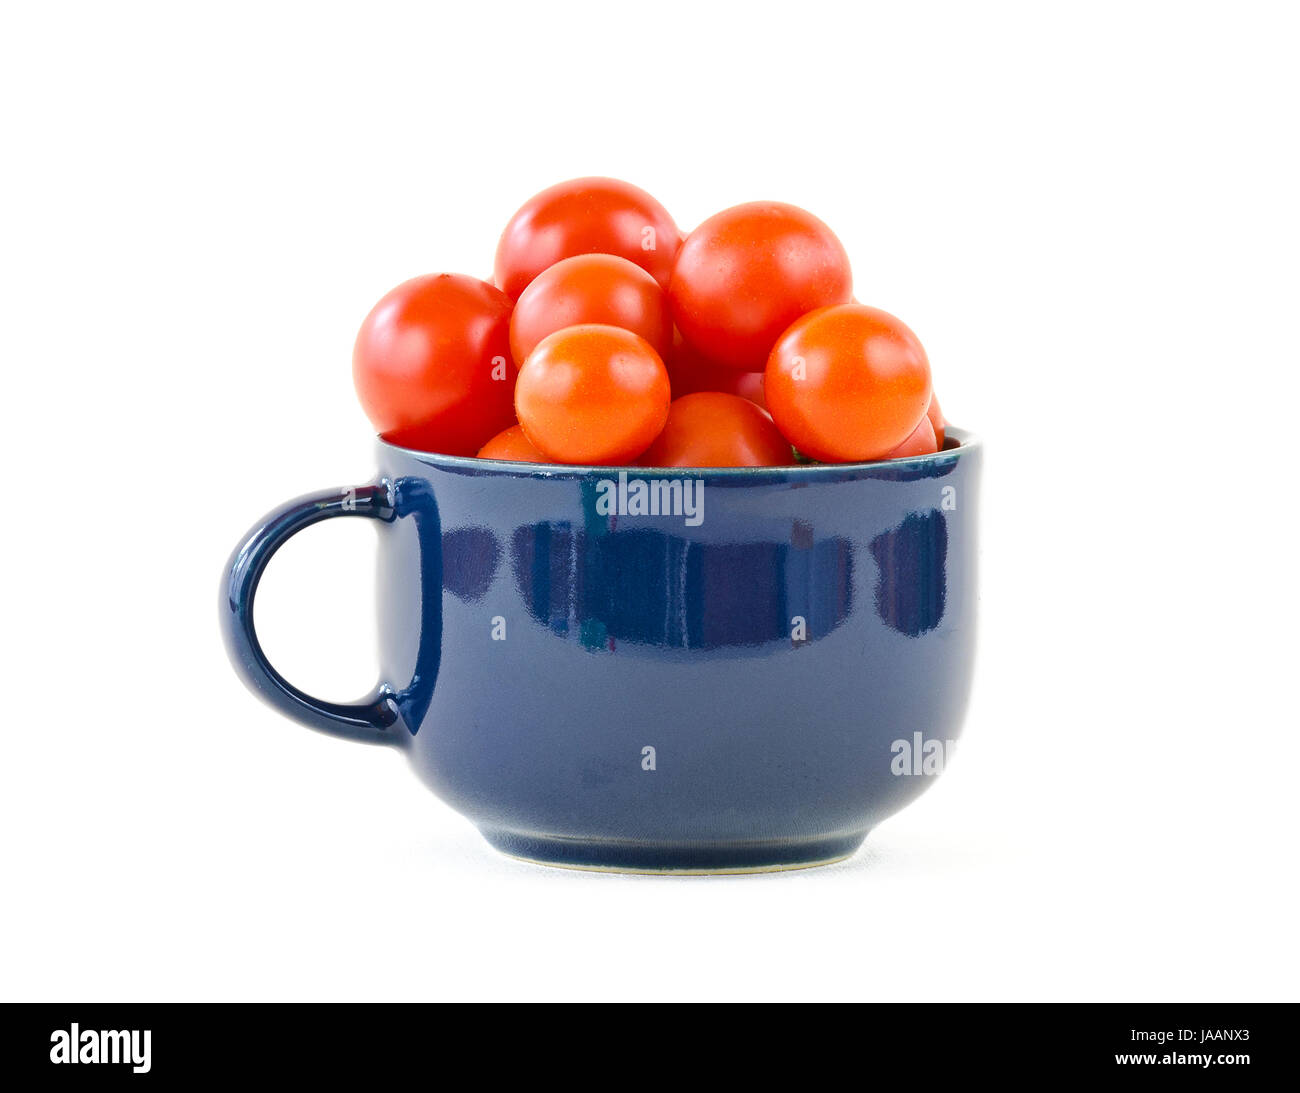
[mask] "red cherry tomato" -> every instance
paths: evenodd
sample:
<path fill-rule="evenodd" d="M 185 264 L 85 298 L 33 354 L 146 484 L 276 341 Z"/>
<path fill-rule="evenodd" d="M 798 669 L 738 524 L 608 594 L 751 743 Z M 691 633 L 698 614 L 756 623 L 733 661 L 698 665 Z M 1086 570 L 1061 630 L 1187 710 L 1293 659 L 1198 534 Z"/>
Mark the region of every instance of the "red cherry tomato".
<path fill-rule="evenodd" d="M 675 331 L 672 353 L 664 359 L 669 373 L 674 399 L 701 391 L 714 391 L 737 395 L 765 408 L 762 372 L 744 372 L 711 363 L 681 339 L 680 333 Z"/>
<path fill-rule="evenodd" d="M 745 372 L 736 374 L 733 387 L 729 389 L 729 393 L 733 393 L 754 403 L 766 411 L 766 403 L 764 389 L 764 374 L 760 372 L 751 373 Z"/>
<path fill-rule="evenodd" d="M 670 402 L 670 385 L 665 365 L 647 340 L 629 331 L 608 325 L 589 324 L 567 327 L 548 336 L 537 345 L 521 369 L 515 393 L 516 413 L 528 439 L 548 459 L 559 463 L 597 465 L 629 464 L 648 447 L 664 426 Z"/>
<path fill-rule="evenodd" d="M 936 453 L 939 449 L 933 427 L 928 416 L 923 416 L 911 435 L 901 444 L 892 450 L 883 458 L 891 459 Z"/>
<path fill-rule="evenodd" d="M 587 254 L 561 260 L 538 275 L 519 296 L 509 327 L 513 358 L 521 362 L 545 336 L 569 326 L 594 323 L 622 327 L 645 338 L 662 357 L 671 350 L 673 329 L 663 290 L 649 273 L 626 259 L 607 254 Z"/>
<path fill-rule="evenodd" d="M 478 453 L 478 458 L 506 461 L 514 461 L 544 463 L 548 461 L 527 439 L 521 426 L 515 425 L 494 436 Z"/>
<path fill-rule="evenodd" d="M 502 292 L 474 278 L 450 273 L 418 277 L 394 288 L 376 304 L 361 326 L 353 351 L 354 382 L 363 409 L 379 433 L 388 441 L 405 447 L 454 455 L 473 455 L 491 437 L 513 421 L 512 401 L 516 370 L 509 349 L 510 300 Z"/>
<path fill-rule="evenodd" d="M 946 421 L 941 410 L 937 397 L 932 394 L 931 400 L 927 411 L 927 415 L 935 435 L 937 445 L 936 450 L 942 450 L 945 442 Z"/>
<path fill-rule="evenodd" d="M 769 410 L 779 428 L 801 453 L 824 462 L 846 462 L 882 459 L 908 439 L 926 413 L 932 393 L 929 362 L 919 340 L 905 324 L 885 311 L 861 305 L 848 304 L 814 311 L 793 323 L 773 348 L 765 373 L 765 390 Z"/>
<path fill-rule="evenodd" d="M 663 430 L 638 461 L 640 465 L 650 467 L 723 467 L 787 465 L 793 462 L 793 451 L 767 413 L 750 401 L 739 396 L 718 392 L 701 392 L 680 397 L 672 403 Z"/>
<path fill-rule="evenodd" d="M 649 272 L 661 286 L 666 288 L 681 234 L 666 210 L 648 193 L 622 181 L 591 176 L 560 183 L 534 196 L 513 215 L 500 238 L 496 255 L 495 282 L 514 300 L 538 274 L 562 259 L 585 253 L 606 253 L 626 258 Z"/>
<path fill-rule="evenodd" d="M 678 253 L 668 291 L 674 319 L 686 341 L 715 363 L 749 371 L 762 371 L 774 342 L 793 321 L 813 309 L 848 302 L 852 293 L 852 282 L 848 256 L 840 242 L 823 222 L 796 206 L 770 202 L 758 202 L 737 206 L 714 215 L 689 234 Z"/>

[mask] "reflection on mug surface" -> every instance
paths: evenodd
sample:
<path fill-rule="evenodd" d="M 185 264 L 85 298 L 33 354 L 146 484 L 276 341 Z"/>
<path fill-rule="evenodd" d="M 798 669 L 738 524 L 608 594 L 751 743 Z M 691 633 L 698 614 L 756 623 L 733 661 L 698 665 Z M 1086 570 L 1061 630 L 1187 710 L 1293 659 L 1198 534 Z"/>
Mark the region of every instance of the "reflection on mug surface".
<path fill-rule="evenodd" d="M 852 607 L 853 557 L 850 541 L 836 536 L 817 541 L 808 525 L 796 521 L 790 542 L 705 543 L 652 528 L 624 528 L 615 532 L 558 521 L 522 526 L 514 533 L 510 555 L 517 588 L 533 619 L 559 636 L 574 636 L 588 650 L 613 650 L 618 642 L 675 649 L 745 648 L 792 639 L 792 619 L 804 620 L 797 639 L 813 642 L 842 624 Z M 743 610 L 708 610 L 720 603 L 743 606 Z"/>
<path fill-rule="evenodd" d="M 897 527 L 874 538 L 869 546 L 880 571 L 874 597 L 878 614 L 892 628 L 913 638 L 936 628 L 943 617 L 946 595 L 946 569 L 948 542 L 947 524 L 944 514 L 937 509 L 924 513 L 910 513 Z"/>

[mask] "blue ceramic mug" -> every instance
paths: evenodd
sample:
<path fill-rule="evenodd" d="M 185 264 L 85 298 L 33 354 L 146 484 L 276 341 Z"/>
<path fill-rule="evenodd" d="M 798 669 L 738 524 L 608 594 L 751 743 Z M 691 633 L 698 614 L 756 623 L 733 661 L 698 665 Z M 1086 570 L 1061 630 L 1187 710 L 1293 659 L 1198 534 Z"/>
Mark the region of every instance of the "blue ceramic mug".
<path fill-rule="evenodd" d="M 874 825 L 908 803 L 940 772 L 960 729 L 971 681 L 975 630 L 979 444 L 954 428 L 943 452 L 883 463 L 699 470 L 547 466 L 440 456 L 378 444 L 379 473 L 370 484 L 300 497 L 260 521 L 233 554 L 223 581 L 220 616 L 232 663 L 249 687 L 281 712 L 313 728 L 348 739 L 401 747 L 426 786 L 477 825 L 490 843 L 509 854 L 550 864 L 635 871 L 730 872 L 813 865 L 851 855 Z M 290 535 L 335 515 L 368 517 L 380 529 L 379 598 L 382 683 L 353 705 L 321 701 L 292 686 L 265 658 L 253 626 L 253 596 L 268 560 Z"/>

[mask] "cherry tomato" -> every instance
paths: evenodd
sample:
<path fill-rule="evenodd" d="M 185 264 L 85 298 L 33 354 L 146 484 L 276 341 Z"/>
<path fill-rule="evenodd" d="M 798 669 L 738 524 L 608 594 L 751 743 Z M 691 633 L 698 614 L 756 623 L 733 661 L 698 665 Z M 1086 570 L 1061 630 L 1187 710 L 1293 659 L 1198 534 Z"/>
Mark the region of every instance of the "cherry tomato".
<path fill-rule="evenodd" d="M 668 374 L 660 357 L 646 340 L 627 330 L 608 325 L 586 324 L 568 327 L 547 336 L 533 349 L 520 372 L 515 394 L 516 411 L 527 438 L 548 459 L 559 463 L 596 465 L 629 464 L 647 448 L 665 425 L 671 396 Z"/>
<path fill-rule="evenodd" d="M 353 351 L 353 380 L 365 413 L 383 438 L 401 446 L 453 455 L 473 455 L 486 441 L 513 421 L 512 401 L 516 370 L 509 349 L 510 300 L 502 291 L 474 278 L 452 273 L 417 277 L 398 286 L 382 298 L 363 321 Z"/>
<path fill-rule="evenodd" d="M 863 305 L 848 304 L 816 310 L 793 323 L 774 346 L 764 375 L 768 408 L 781 431 L 801 453 L 826 463 L 882 459 L 908 439 L 926 413 L 932 393 L 929 363 L 921 343 L 906 325 L 886 312 Z"/>
<path fill-rule="evenodd" d="M 683 341 L 679 332 L 674 331 L 674 342 L 671 354 L 664 358 L 669 374 L 674 398 L 703 391 L 714 391 L 737 395 L 765 408 L 762 372 L 745 372 L 711 363 Z"/>
<path fill-rule="evenodd" d="M 766 412 L 744 397 L 718 392 L 698 392 L 677 399 L 671 404 L 664 429 L 638 462 L 642 466 L 667 467 L 712 467 L 788 465 L 794 461 L 791 448 Z"/>
<path fill-rule="evenodd" d="M 764 374 L 760 372 L 750 373 L 737 373 L 729 392 L 745 398 L 766 410 L 766 404 L 764 388 Z"/>
<path fill-rule="evenodd" d="M 521 426 L 516 424 L 493 437 L 477 454 L 478 458 L 511 461 L 543 463 L 548 462 L 527 439 Z"/>
<path fill-rule="evenodd" d="M 758 202 L 737 206 L 714 215 L 689 234 L 678 253 L 668 291 L 674 319 L 686 341 L 715 363 L 749 371 L 762 371 L 774 342 L 793 321 L 813 309 L 848 302 L 852 285 L 848 256 L 840 242 L 823 222 L 796 206 L 770 202 Z"/>
<path fill-rule="evenodd" d="M 649 273 L 627 259 L 605 254 L 585 254 L 561 260 L 538 275 L 519 296 L 509 327 L 513 358 L 521 362 L 546 335 L 568 326 L 595 323 L 622 327 L 645 338 L 662 357 L 671 350 L 673 329 L 663 290 Z"/>
<path fill-rule="evenodd" d="M 909 437 L 901 444 L 892 450 L 883 458 L 891 459 L 936 453 L 939 449 L 932 424 L 928 415 L 922 417 L 920 421 Z"/>
<path fill-rule="evenodd" d="M 611 178 L 587 177 L 560 183 L 535 195 L 516 212 L 507 225 L 497 247 L 494 281 L 514 300 L 538 274 L 560 260 L 580 254 L 605 253 L 626 258 L 648 271 L 663 288 L 667 286 L 681 234 L 665 209 L 649 194 L 630 184 Z"/>
<path fill-rule="evenodd" d="M 944 446 L 946 422 L 939 404 L 937 397 L 932 394 L 931 400 L 927 411 L 927 415 L 935 434 L 937 446 L 935 450 L 942 450 Z"/>

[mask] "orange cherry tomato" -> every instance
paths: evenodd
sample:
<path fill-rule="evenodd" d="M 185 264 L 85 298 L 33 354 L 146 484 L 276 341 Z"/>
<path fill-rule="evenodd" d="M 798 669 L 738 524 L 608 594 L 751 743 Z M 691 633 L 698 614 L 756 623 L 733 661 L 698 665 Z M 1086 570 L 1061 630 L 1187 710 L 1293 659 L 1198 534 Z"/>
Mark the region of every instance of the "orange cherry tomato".
<path fill-rule="evenodd" d="M 451 274 L 421 276 L 397 286 L 380 300 L 365 319 L 358 334 L 353 351 L 353 380 L 363 409 L 383 438 L 401 446 L 453 455 L 473 455 L 489 438 L 513 422 L 512 400 L 516 369 L 509 350 L 510 299 L 496 288 L 470 276 Z"/>
<path fill-rule="evenodd" d="M 927 412 L 927 416 L 931 424 L 936 438 L 937 450 L 942 450 L 945 442 L 946 421 L 943 415 L 937 396 L 932 394 L 931 400 Z"/>
<path fill-rule="evenodd" d="M 923 416 L 911 435 L 901 444 L 887 454 L 883 459 L 891 459 L 936 453 L 939 449 L 933 427 L 928 416 Z"/>
<path fill-rule="evenodd" d="M 926 413 L 932 393 L 929 363 L 921 343 L 906 325 L 886 312 L 863 305 L 847 304 L 816 310 L 793 323 L 773 348 L 765 373 L 765 391 L 769 410 L 782 432 L 802 454 L 824 462 L 850 462 L 882 459 L 909 438 Z"/>
<path fill-rule="evenodd" d="M 544 463 L 548 461 L 528 440 L 521 426 L 516 424 L 493 437 L 477 454 L 479 458 L 506 461 L 514 461 Z"/>
<path fill-rule="evenodd" d="M 787 465 L 793 462 L 793 451 L 767 413 L 752 402 L 740 396 L 718 392 L 699 392 L 676 399 L 671 405 L 663 430 L 637 463 L 649 467 L 723 467 Z"/>
<path fill-rule="evenodd" d="M 685 340 L 712 362 L 746 371 L 762 371 L 772 347 L 783 331 L 798 317 L 814 309 L 848 302 L 853 291 L 849 259 L 841 243 L 823 222 L 796 206 L 771 202 L 757 202 L 737 206 L 714 215 L 689 234 L 679 250 L 668 289 L 673 317 Z"/>
<path fill-rule="evenodd" d="M 547 336 L 534 349 L 520 371 L 515 393 L 515 409 L 527 438 L 548 460 L 570 464 L 601 465 L 629 464 L 647 448 L 665 425 L 670 401 L 670 384 L 665 366 L 653 347 L 638 335 L 618 327 L 596 324 L 570 326 Z"/>
<path fill-rule="evenodd" d="M 704 358 L 681 338 L 680 332 L 675 331 L 672 353 L 664 359 L 669 373 L 674 399 L 702 391 L 714 391 L 737 395 L 765 408 L 762 372 L 745 372 L 712 363 Z"/>
<path fill-rule="evenodd" d="M 513 357 L 521 362 L 544 337 L 567 326 L 594 323 L 619 326 L 645 338 L 662 357 L 671 351 L 673 330 L 664 292 L 651 275 L 628 259 L 606 254 L 585 254 L 561 260 L 538 275 L 520 295 L 511 319 L 510 336 Z"/>
<path fill-rule="evenodd" d="M 535 195 L 514 214 L 501 236 L 496 253 L 495 282 L 514 300 L 538 274 L 562 259 L 586 253 L 606 253 L 626 258 L 649 272 L 661 286 L 667 287 L 680 238 L 679 230 L 663 206 L 645 191 L 614 178 L 588 177 L 560 183 Z"/>

